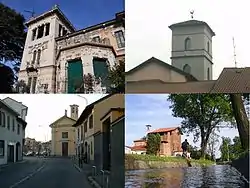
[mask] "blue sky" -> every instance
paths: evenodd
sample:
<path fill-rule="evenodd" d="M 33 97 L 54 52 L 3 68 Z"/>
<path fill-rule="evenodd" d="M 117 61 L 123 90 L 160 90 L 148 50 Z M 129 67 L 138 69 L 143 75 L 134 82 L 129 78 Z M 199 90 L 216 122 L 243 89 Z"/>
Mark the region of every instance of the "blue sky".
<path fill-rule="evenodd" d="M 36 14 L 37 15 L 49 10 L 56 4 L 58 4 L 60 8 L 76 28 L 79 29 L 87 27 L 105 21 L 109 20 L 114 18 L 115 14 L 116 13 L 124 10 L 124 0 L 77 0 L 73 1 L 67 0 L 0 0 L 4 4 L 16 10 L 25 16 L 26 19 L 30 17 L 29 13 L 23 12 L 26 10 L 32 11 L 33 7 Z"/>
<path fill-rule="evenodd" d="M 125 136 L 125 144 L 128 146 L 132 145 L 134 140 L 138 139 L 145 136 L 147 130 L 145 125 L 150 124 L 152 125 L 151 131 L 158 128 L 163 128 L 180 126 L 182 119 L 173 117 L 171 109 L 168 107 L 172 104 L 168 101 L 167 102 L 168 94 L 127 94 L 125 100 L 126 98 L 126 114 L 125 119 L 126 117 Z M 217 132 L 220 136 L 224 136 L 232 138 L 238 135 L 238 131 L 236 129 L 222 128 L 219 133 Z M 200 142 L 197 142 L 195 145 L 193 142 L 193 136 L 190 134 L 189 136 L 185 135 L 182 136 L 182 141 L 187 138 L 190 144 L 193 145 L 199 146 Z M 218 147 L 216 154 L 217 158 L 219 156 Z M 221 143 L 221 138 L 220 141 Z M 219 146 L 220 142 L 218 145 Z"/>

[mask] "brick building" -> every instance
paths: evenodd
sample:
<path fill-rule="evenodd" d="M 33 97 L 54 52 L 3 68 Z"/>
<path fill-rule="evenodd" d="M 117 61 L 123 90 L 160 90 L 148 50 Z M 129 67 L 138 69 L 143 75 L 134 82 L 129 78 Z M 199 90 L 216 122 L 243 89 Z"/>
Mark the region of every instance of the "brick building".
<path fill-rule="evenodd" d="M 160 152 L 158 153 L 162 156 L 175 156 L 176 154 L 177 153 L 182 152 L 181 145 L 181 134 L 178 127 L 174 127 L 170 128 L 163 128 L 157 129 L 153 131 L 151 131 L 147 134 L 160 134 L 161 138 Z"/>
<path fill-rule="evenodd" d="M 160 134 L 161 138 L 161 142 L 159 155 L 162 156 L 175 156 L 180 155 L 182 154 L 181 143 L 181 133 L 178 127 L 174 127 L 170 128 L 162 128 L 158 129 L 148 132 L 148 134 Z M 134 144 L 132 147 L 128 147 L 131 149 L 131 153 L 134 154 L 145 154 L 146 152 L 146 140 L 142 139 L 138 140 L 136 140 L 135 139 Z"/>

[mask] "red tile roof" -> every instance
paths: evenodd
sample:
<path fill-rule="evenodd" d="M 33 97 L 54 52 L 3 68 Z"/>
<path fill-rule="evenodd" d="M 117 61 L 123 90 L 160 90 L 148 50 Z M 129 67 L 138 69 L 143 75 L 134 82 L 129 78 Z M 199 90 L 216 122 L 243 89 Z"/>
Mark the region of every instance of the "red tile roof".
<path fill-rule="evenodd" d="M 134 151 L 146 151 L 146 146 L 134 146 L 130 147 L 131 150 Z"/>
<path fill-rule="evenodd" d="M 140 139 L 138 140 L 134 140 L 134 142 L 146 142 L 146 140 Z"/>
<path fill-rule="evenodd" d="M 161 128 L 148 132 L 149 133 L 159 133 L 166 132 L 173 131 L 179 128 L 177 127 L 174 127 L 170 128 Z"/>

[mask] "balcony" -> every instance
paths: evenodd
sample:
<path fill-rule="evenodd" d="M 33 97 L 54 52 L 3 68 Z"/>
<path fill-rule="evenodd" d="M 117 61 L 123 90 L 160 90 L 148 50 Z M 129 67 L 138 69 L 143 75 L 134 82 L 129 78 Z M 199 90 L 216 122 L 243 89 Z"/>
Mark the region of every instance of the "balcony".
<path fill-rule="evenodd" d="M 38 66 L 34 63 L 36 62 L 29 63 L 31 62 L 27 62 L 26 65 L 26 69 L 27 73 L 32 72 L 38 72 Z"/>

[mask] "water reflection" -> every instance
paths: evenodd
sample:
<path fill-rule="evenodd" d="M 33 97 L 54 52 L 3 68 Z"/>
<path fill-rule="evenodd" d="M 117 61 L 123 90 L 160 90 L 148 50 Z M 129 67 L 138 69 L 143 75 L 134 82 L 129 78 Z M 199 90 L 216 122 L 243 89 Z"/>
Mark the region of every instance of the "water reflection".
<path fill-rule="evenodd" d="M 203 168 L 198 167 L 180 168 L 154 169 L 130 171 L 126 172 L 126 183 L 125 187 L 128 188 L 244 188 L 248 186 L 236 172 L 232 170 L 231 166 L 223 165 L 216 165 L 211 167 Z"/>

